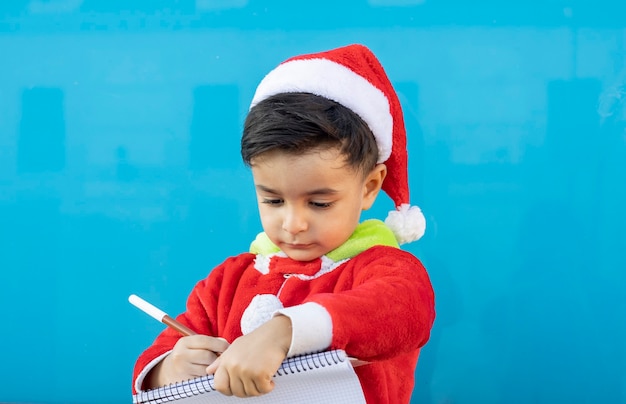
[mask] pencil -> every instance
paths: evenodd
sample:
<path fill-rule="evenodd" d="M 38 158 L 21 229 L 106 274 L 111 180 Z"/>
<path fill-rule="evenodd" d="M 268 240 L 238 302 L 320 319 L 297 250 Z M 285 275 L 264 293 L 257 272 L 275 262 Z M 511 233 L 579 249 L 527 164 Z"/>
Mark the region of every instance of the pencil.
<path fill-rule="evenodd" d="M 161 322 L 185 336 L 196 335 L 197 333 L 184 325 L 153 305 L 133 293 L 128 299 L 130 303 L 152 317 Z"/>

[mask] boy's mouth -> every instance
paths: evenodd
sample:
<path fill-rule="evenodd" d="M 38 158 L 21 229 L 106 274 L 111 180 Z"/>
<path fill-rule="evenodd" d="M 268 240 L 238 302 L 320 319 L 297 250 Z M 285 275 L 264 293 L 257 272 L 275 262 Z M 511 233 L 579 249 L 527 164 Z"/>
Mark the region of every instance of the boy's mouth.
<path fill-rule="evenodd" d="M 286 246 L 292 249 L 305 249 L 309 248 L 312 244 L 294 243 L 285 243 Z"/>

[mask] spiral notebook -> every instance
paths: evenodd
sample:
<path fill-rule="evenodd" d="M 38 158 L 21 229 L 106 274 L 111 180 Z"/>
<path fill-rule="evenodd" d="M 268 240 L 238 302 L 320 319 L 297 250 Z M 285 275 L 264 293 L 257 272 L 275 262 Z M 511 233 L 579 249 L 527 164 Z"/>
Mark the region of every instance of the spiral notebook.
<path fill-rule="evenodd" d="M 274 377 L 275 387 L 272 392 L 262 396 L 247 398 L 243 399 L 224 395 L 214 390 L 213 376 L 209 375 L 155 389 L 139 392 L 133 396 L 133 404 L 151 404 L 164 403 L 197 404 L 201 403 L 216 404 L 248 403 L 252 404 L 273 403 L 304 403 L 302 402 L 361 404 L 366 402 L 358 378 L 344 350 L 331 350 L 328 351 L 289 358 L 284 361 Z"/>

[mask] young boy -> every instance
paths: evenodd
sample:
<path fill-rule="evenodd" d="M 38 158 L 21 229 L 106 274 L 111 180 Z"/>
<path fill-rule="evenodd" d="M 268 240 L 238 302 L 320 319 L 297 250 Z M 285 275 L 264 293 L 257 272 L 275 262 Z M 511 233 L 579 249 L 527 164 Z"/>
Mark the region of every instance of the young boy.
<path fill-rule="evenodd" d="M 398 247 L 400 243 L 417 240 L 425 231 L 425 220 L 418 207 L 408 205 L 408 191 L 405 131 L 400 103 L 379 61 L 365 46 L 355 45 L 289 59 L 270 72 L 259 84 L 245 123 L 241 145 L 243 161 L 252 168 L 263 232 L 252 242 L 250 251 L 227 259 L 196 285 L 188 299 L 186 312 L 177 319 L 201 335 L 183 337 L 171 329 L 165 329 L 139 358 L 134 370 L 134 392 L 210 373 L 214 375 L 215 386 L 221 393 L 243 397 L 265 394 L 273 389 L 272 377 L 286 357 L 336 348 L 344 349 L 349 355 L 370 363 L 355 368 L 368 403 L 406 403 L 410 400 L 419 350 L 427 342 L 434 319 L 434 295 L 427 273 L 418 259 Z M 361 211 L 371 208 L 381 188 L 392 198 L 398 208 L 385 221 L 369 220 L 359 224 Z"/>

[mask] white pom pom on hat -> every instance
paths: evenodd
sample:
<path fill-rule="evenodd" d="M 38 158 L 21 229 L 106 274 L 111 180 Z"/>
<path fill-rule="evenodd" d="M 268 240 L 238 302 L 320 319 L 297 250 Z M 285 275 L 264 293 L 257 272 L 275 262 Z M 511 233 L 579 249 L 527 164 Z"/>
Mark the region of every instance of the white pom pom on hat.
<path fill-rule="evenodd" d="M 400 102 L 396 93 L 382 66 L 374 54 L 366 46 L 354 44 L 323 52 L 296 56 L 286 60 L 266 75 L 258 86 L 250 107 L 269 97 L 280 93 L 305 92 L 325 97 L 343 105 L 359 115 L 370 128 L 375 137 L 379 151 L 378 163 L 384 163 L 387 167 L 387 175 L 383 183 L 382 188 L 394 202 L 396 210 L 390 212 L 385 222 L 391 228 L 400 244 L 411 242 L 420 239 L 425 231 L 426 221 L 419 207 L 409 205 L 409 199 L 406 140 L 406 131 Z"/>

